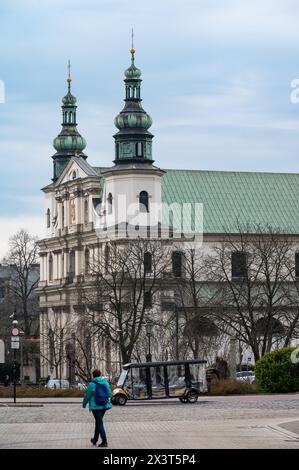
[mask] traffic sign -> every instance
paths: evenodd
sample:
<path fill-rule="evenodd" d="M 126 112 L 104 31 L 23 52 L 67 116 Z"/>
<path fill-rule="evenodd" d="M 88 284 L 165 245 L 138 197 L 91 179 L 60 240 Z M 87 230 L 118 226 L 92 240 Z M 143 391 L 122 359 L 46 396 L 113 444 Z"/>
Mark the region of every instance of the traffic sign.
<path fill-rule="evenodd" d="M 11 349 L 20 349 L 20 342 L 11 342 Z"/>
<path fill-rule="evenodd" d="M 20 337 L 12 336 L 11 338 L 11 342 L 20 342 Z"/>
<path fill-rule="evenodd" d="M 12 331 L 12 335 L 15 336 L 19 336 L 19 329 L 17 328 L 13 328 Z"/>

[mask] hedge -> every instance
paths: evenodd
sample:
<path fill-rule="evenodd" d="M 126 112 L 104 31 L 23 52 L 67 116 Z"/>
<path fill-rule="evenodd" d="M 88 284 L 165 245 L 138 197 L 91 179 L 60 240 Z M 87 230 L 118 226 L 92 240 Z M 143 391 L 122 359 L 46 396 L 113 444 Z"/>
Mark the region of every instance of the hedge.
<path fill-rule="evenodd" d="M 275 350 L 266 354 L 256 363 L 255 370 L 255 375 L 256 383 L 260 386 L 263 391 L 270 393 L 290 393 L 299 391 L 299 354 L 293 354 L 293 362 L 292 359 L 292 353 L 297 349 L 293 347 L 288 347 L 283 349 Z M 297 364 L 295 360 L 297 359 Z"/>

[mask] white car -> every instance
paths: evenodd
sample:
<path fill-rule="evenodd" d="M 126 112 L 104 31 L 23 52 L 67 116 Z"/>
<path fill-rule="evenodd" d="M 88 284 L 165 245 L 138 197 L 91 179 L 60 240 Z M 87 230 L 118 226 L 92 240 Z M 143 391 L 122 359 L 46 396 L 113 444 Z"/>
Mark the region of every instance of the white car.
<path fill-rule="evenodd" d="M 78 382 L 75 387 L 76 388 L 79 390 L 85 390 L 87 389 L 87 385 L 86 384 L 82 382 Z"/>
<path fill-rule="evenodd" d="M 242 371 L 236 373 L 236 380 L 239 381 L 246 382 L 250 384 L 254 384 L 255 382 L 255 375 L 253 371 Z"/>
<path fill-rule="evenodd" d="M 68 380 L 64 379 L 50 379 L 45 386 L 46 388 L 53 389 L 66 389 L 70 388 L 70 384 Z"/>

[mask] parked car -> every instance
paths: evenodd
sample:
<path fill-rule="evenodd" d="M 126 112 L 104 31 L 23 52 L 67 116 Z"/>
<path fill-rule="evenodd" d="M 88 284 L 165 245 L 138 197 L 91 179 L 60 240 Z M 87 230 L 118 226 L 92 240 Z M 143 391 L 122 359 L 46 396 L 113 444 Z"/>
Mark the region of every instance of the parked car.
<path fill-rule="evenodd" d="M 75 389 L 76 388 L 79 390 L 86 390 L 87 388 L 87 387 L 86 383 L 80 382 L 79 382 L 75 385 Z"/>
<path fill-rule="evenodd" d="M 236 377 L 237 381 L 240 381 L 247 382 L 250 384 L 254 384 L 255 382 L 255 375 L 253 371 L 240 371 L 242 372 L 237 372 Z"/>
<path fill-rule="evenodd" d="M 70 384 L 68 380 L 64 379 L 50 379 L 45 386 L 46 388 L 55 389 L 66 389 L 70 388 Z"/>

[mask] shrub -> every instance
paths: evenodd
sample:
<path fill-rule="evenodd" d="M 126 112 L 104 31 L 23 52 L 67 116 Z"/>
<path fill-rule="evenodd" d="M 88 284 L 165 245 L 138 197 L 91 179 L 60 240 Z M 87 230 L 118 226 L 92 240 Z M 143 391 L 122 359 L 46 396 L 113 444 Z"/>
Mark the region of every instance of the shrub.
<path fill-rule="evenodd" d="M 261 387 L 263 391 L 270 393 L 287 393 L 299 391 L 299 363 L 296 364 L 292 362 L 291 357 L 292 353 L 296 348 L 289 347 L 269 352 L 256 363 L 255 371 L 256 381 Z"/>
<path fill-rule="evenodd" d="M 56 389 L 56 390 L 44 388 L 39 388 L 27 386 L 28 387 L 17 387 L 16 391 L 17 397 L 22 398 L 55 398 L 62 397 L 60 398 L 75 397 L 83 397 L 84 391 L 76 389 Z M 13 386 L 7 387 L 0 387 L 0 398 L 9 398 L 13 397 Z"/>
<path fill-rule="evenodd" d="M 211 384 L 211 388 L 209 394 L 214 396 L 221 395 L 219 396 L 228 395 L 236 395 L 255 394 L 259 393 L 259 388 L 254 384 L 252 385 L 246 382 L 239 381 L 235 380 L 216 380 Z"/>

